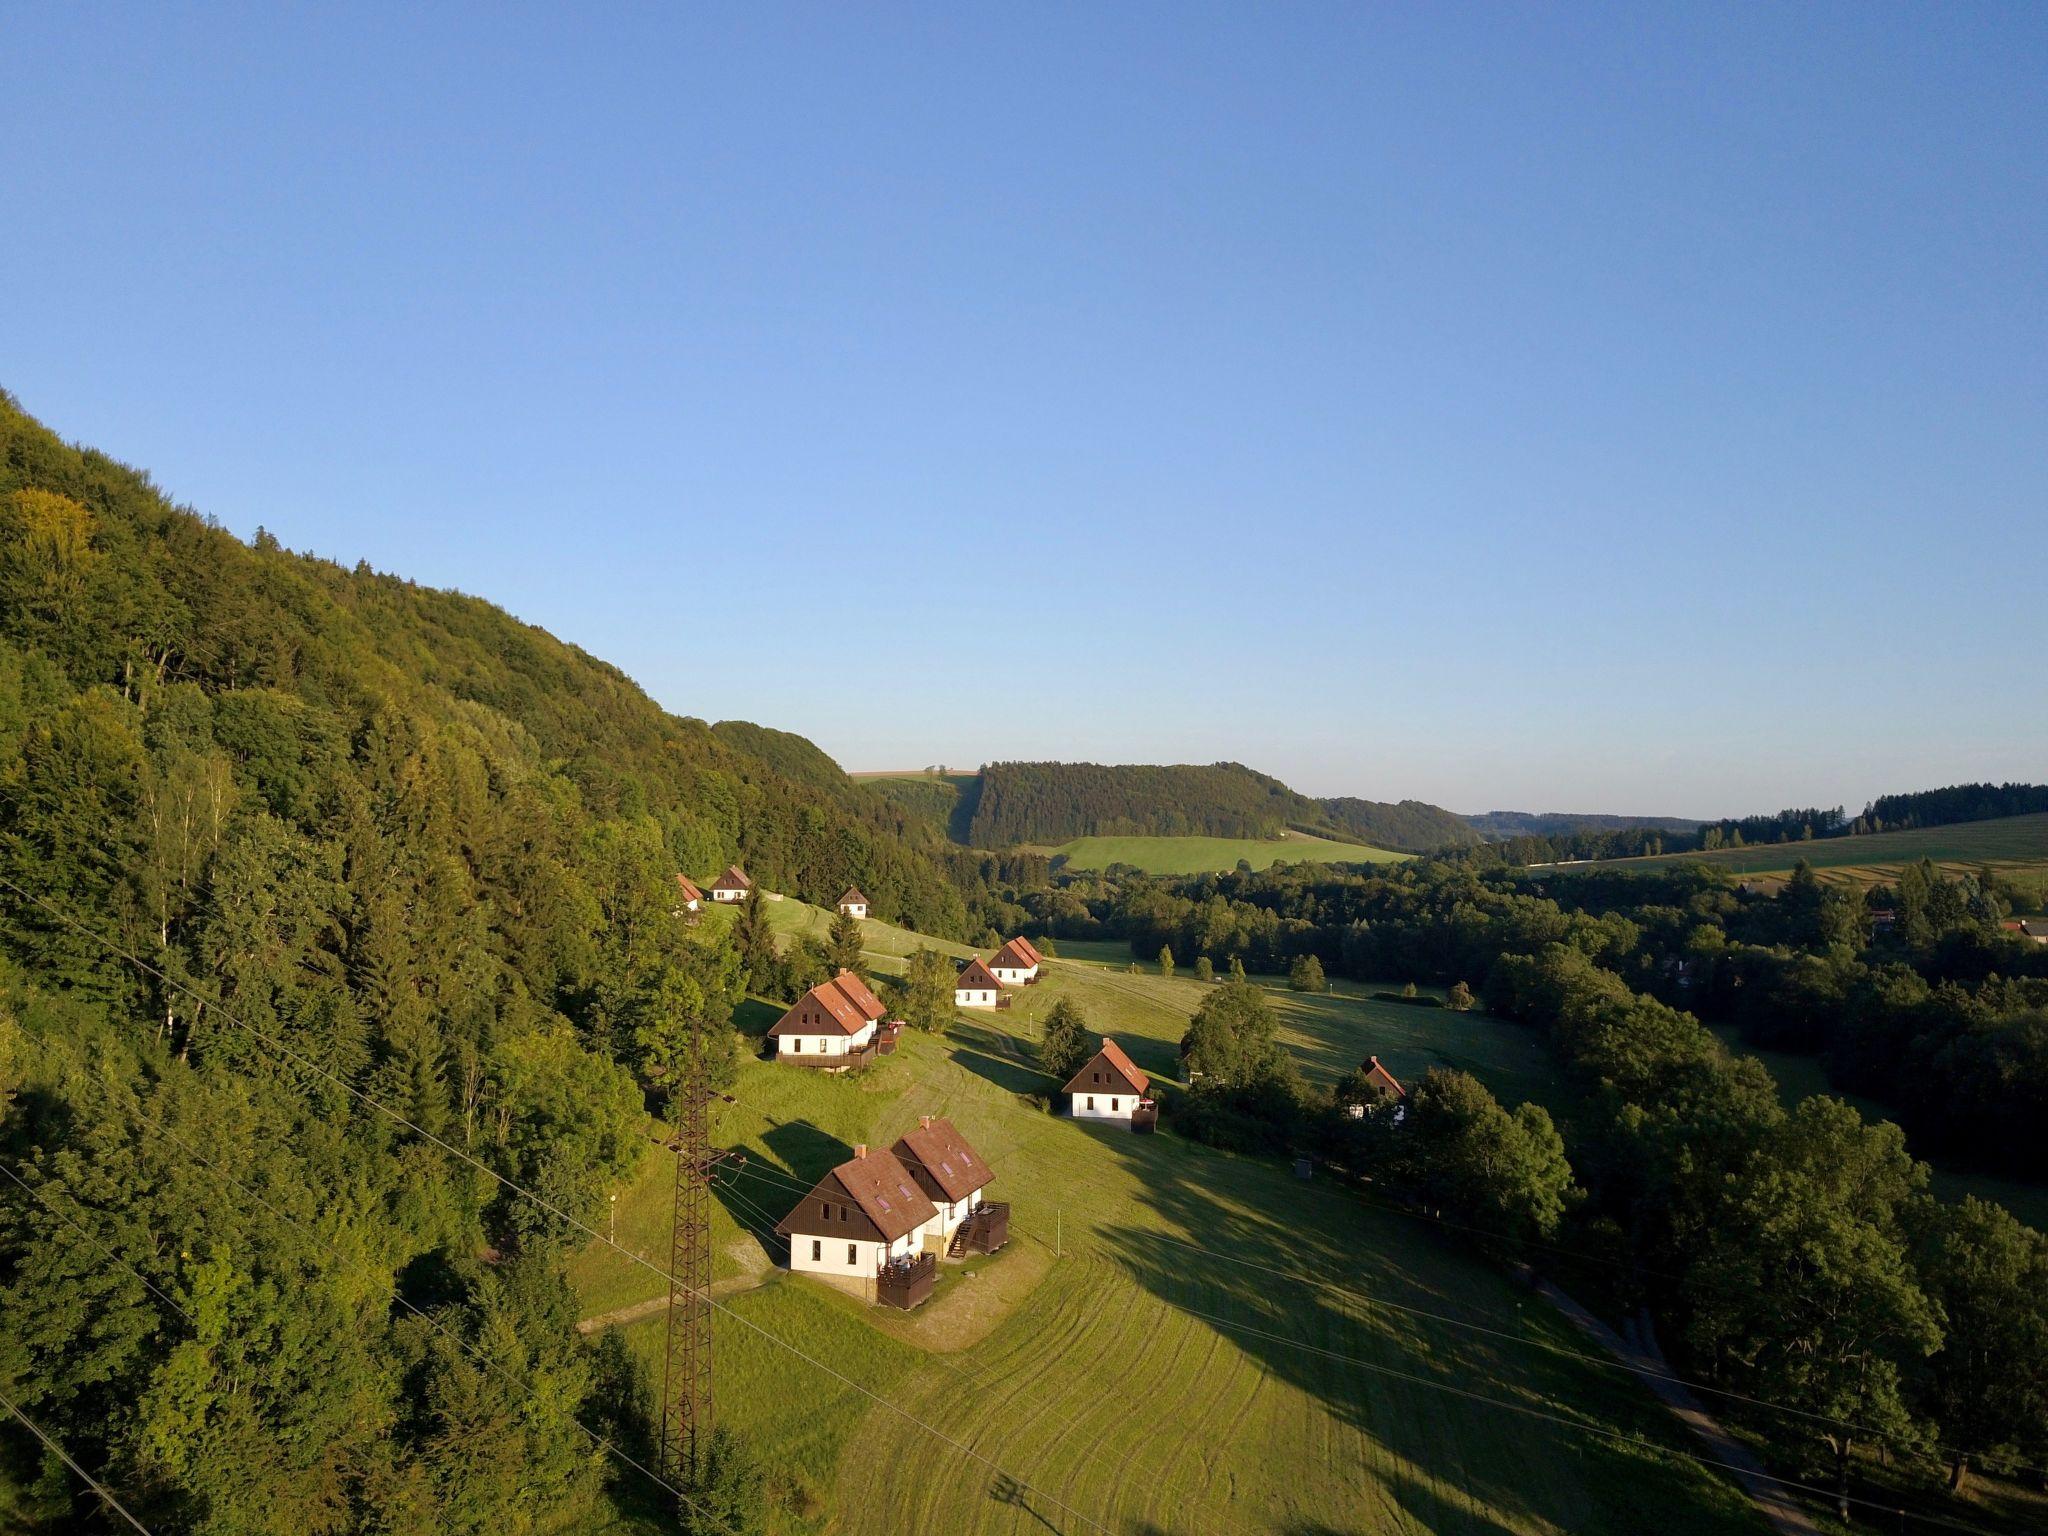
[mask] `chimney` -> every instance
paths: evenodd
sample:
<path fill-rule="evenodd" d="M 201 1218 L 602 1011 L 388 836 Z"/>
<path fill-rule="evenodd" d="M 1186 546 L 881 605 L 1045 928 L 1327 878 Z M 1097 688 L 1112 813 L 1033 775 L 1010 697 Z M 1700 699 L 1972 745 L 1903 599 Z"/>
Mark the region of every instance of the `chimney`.
<path fill-rule="evenodd" d="M 929 1130 L 932 1124 L 932 1116 L 923 1114 L 920 1118 L 922 1129 Z"/>
<path fill-rule="evenodd" d="M 857 1144 L 854 1150 L 854 1154 L 857 1159 L 865 1159 L 868 1151 L 867 1144 Z"/>

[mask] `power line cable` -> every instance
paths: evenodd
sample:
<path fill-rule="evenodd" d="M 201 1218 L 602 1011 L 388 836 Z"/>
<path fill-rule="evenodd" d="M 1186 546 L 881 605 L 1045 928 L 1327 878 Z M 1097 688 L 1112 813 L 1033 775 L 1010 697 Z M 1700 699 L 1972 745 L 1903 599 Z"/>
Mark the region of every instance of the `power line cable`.
<path fill-rule="evenodd" d="M 136 1108 L 137 1122 L 144 1131 L 173 1143 L 213 1173 L 238 1188 L 279 1219 L 290 1224 L 317 1245 L 326 1246 L 327 1240 L 297 1217 L 275 1205 L 261 1193 L 166 1128 L 160 1121 L 146 1120 Z M 508 1369 L 432 1314 L 412 1302 L 394 1287 L 391 1299 L 512 1384 L 530 1401 L 536 1396 L 532 1385 L 519 1382 Z M 695 1512 L 704 1513 L 689 1495 L 572 1416 L 569 1421 L 599 1448 L 627 1466 L 643 1474 Z M 72 1226 L 191 1322 L 185 1309 L 73 1220 Z M 65 1216 L 13 1172 L 0 1164 L 0 1171 L 37 1197 L 57 1215 Z M 33 1036 L 23 1035 L 47 1053 L 47 1044 Z M 729 1521 L 719 1521 L 730 1531 Z"/>
<path fill-rule="evenodd" d="M 173 989 L 212 1006 L 214 1013 L 242 1030 L 270 1050 L 334 1084 L 355 1099 L 480 1172 L 558 1220 L 669 1280 L 741 1326 L 840 1382 L 1014 1484 L 1019 1492 L 1036 1494 L 1093 1529 L 1112 1536 L 1107 1527 L 1074 1506 L 1006 1471 L 998 1461 L 966 1444 L 708 1294 L 687 1285 L 663 1267 L 620 1246 L 587 1223 L 420 1126 L 332 1071 L 271 1037 L 101 933 L 3 876 L 0 884 L 39 907 L 69 927 Z"/>
<path fill-rule="evenodd" d="M 131 1527 L 145 1536 L 151 1536 L 149 1529 L 121 1504 L 107 1488 L 90 1474 L 48 1434 L 42 1430 L 17 1404 L 0 1394 L 0 1405 L 23 1424 L 50 1452 L 58 1457 L 93 1490 L 96 1495 Z"/>

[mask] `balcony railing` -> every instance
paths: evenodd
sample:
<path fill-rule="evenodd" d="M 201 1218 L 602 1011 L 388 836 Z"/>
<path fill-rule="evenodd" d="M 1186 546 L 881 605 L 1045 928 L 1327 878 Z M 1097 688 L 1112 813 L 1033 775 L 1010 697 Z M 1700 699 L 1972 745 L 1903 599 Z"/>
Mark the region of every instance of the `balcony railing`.
<path fill-rule="evenodd" d="M 878 1268 L 876 1280 L 876 1296 L 879 1303 L 910 1311 L 930 1297 L 935 1284 L 937 1261 L 930 1253 L 885 1260 Z"/>
<path fill-rule="evenodd" d="M 993 1254 L 1007 1243 L 1010 1207 L 1008 1203 L 990 1202 L 975 1208 L 956 1229 L 948 1249 L 949 1257 L 963 1258 L 967 1253 Z"/>
<path fill-rule="evenodd" d="M 1156 1128 L 1159 1116 L 1157 1101 L 1146 1099 L 1140 1101 L 1132 1113 L 1131 1126 L 1134 1131 L 1152 1133 Z"/>

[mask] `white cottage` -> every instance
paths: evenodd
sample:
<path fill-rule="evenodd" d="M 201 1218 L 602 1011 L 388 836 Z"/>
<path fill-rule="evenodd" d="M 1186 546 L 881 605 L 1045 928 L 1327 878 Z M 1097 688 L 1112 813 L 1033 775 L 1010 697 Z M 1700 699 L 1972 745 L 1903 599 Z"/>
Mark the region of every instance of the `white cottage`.
<path fill-rule="evenodd" d="M 999 982 L 1007 986 L 1024 986 L 1036 981 L 1044 959 L 1028 939 L 1018 936 L 1005 943 L 988 963 L 990 970 Z"/>
<path fill-rule="evenodd" d="M 710 895 L 714 902 L 728 904 L 744 901 L 753 888 L 753 882 L 738 865 L 734 864 L 728 867 L 711 888 Z"/>
<path fill-rule="evenodd" d="M 769 1031 L 779 1061 L 831 1070 L 846 1070 L 894 1047 L 896 1027 L 884 1024 L 885 1007 L 857 974 L 843 970 L 831 981 L 811 988 Z"/>
<path fill-rule="evenodd" d="M 873 1151 L 861 1144 L 850 1159 L 825 1176 L 774 1229 L 790 1242 L 790 1269 L 852 1284 L 866 1292 L 889 1265 L 916 1259 L 922 1252 L 925 1237 L 938 1220 L 938 1212 L 905 1165 L 890 1151 Z"/>
<path fill-rule="evenodd" d="M 868 899 L 857 887 L 850 886 L 837 900 L 837 909 L 840 914 L 863 920 L 869 916 L 870 905 Z"/>
<path fill-rule="evenodd" d="M 977 957 L 970 960 L 957 976 L 954 994 L 956 1007 L 993 1008 L 1000 1006 L 1002 991 L 1001 984 L 986 964 Z"/>
<path fill-rule="evenodd" d="M 675 876 L 679 906 L 677 915 L 697 913 L 701 908 L 703 900 L 703 893 L 688 877 L 679 872 Z"/>
<path fill-rule="evenodd" d="M 995 1212 L 985 1202 L 984 1191 L 992 1181 L 993 1171 L 947 1119 L 923 1116 L 919 1128 L 898 1139 L 890 1151 L 908 1170 L 938 1212 L 932 1234 L 948 1245 L 960 1227 L 980 1212 Z M 1000 1207 L 1006 1239 L 1008 1208 Z M 988 1225 L 984 1219 L 976 1228 Z"/>
<path fill-rule="evenodd" d="M 1104 1037 L 1100 1051 L 1079 1069 L 1061 1091 L 1070 1098 L 1071 1114 L 1078 1119 L 1112 1120 L 1149 1129 L 1156 1119 L 1156 1108 L 1149 1096 L 1149 1078 L 1111 1038 Z"/>

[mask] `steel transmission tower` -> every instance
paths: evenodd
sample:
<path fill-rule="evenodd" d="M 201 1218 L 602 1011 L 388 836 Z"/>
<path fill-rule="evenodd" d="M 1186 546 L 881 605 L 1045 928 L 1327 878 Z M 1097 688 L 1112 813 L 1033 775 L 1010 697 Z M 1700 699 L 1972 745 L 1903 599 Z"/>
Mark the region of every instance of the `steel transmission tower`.
<path fill-rule="evenodd" d="M 670 1475 L 686 1482 L 701 1472 L 701 1457 L 708 1453 L 714 1418 L 712 1335 L 710 1176 L 716 1160 L 709 1145 L 708 1116 L 712 1091 L 706 1059 L 703 1020 L 692 1016 L 675 1098 L 676 1135 L 670 1144 L 676 1155 L 662 1434 L 663 1461 Z"/>

